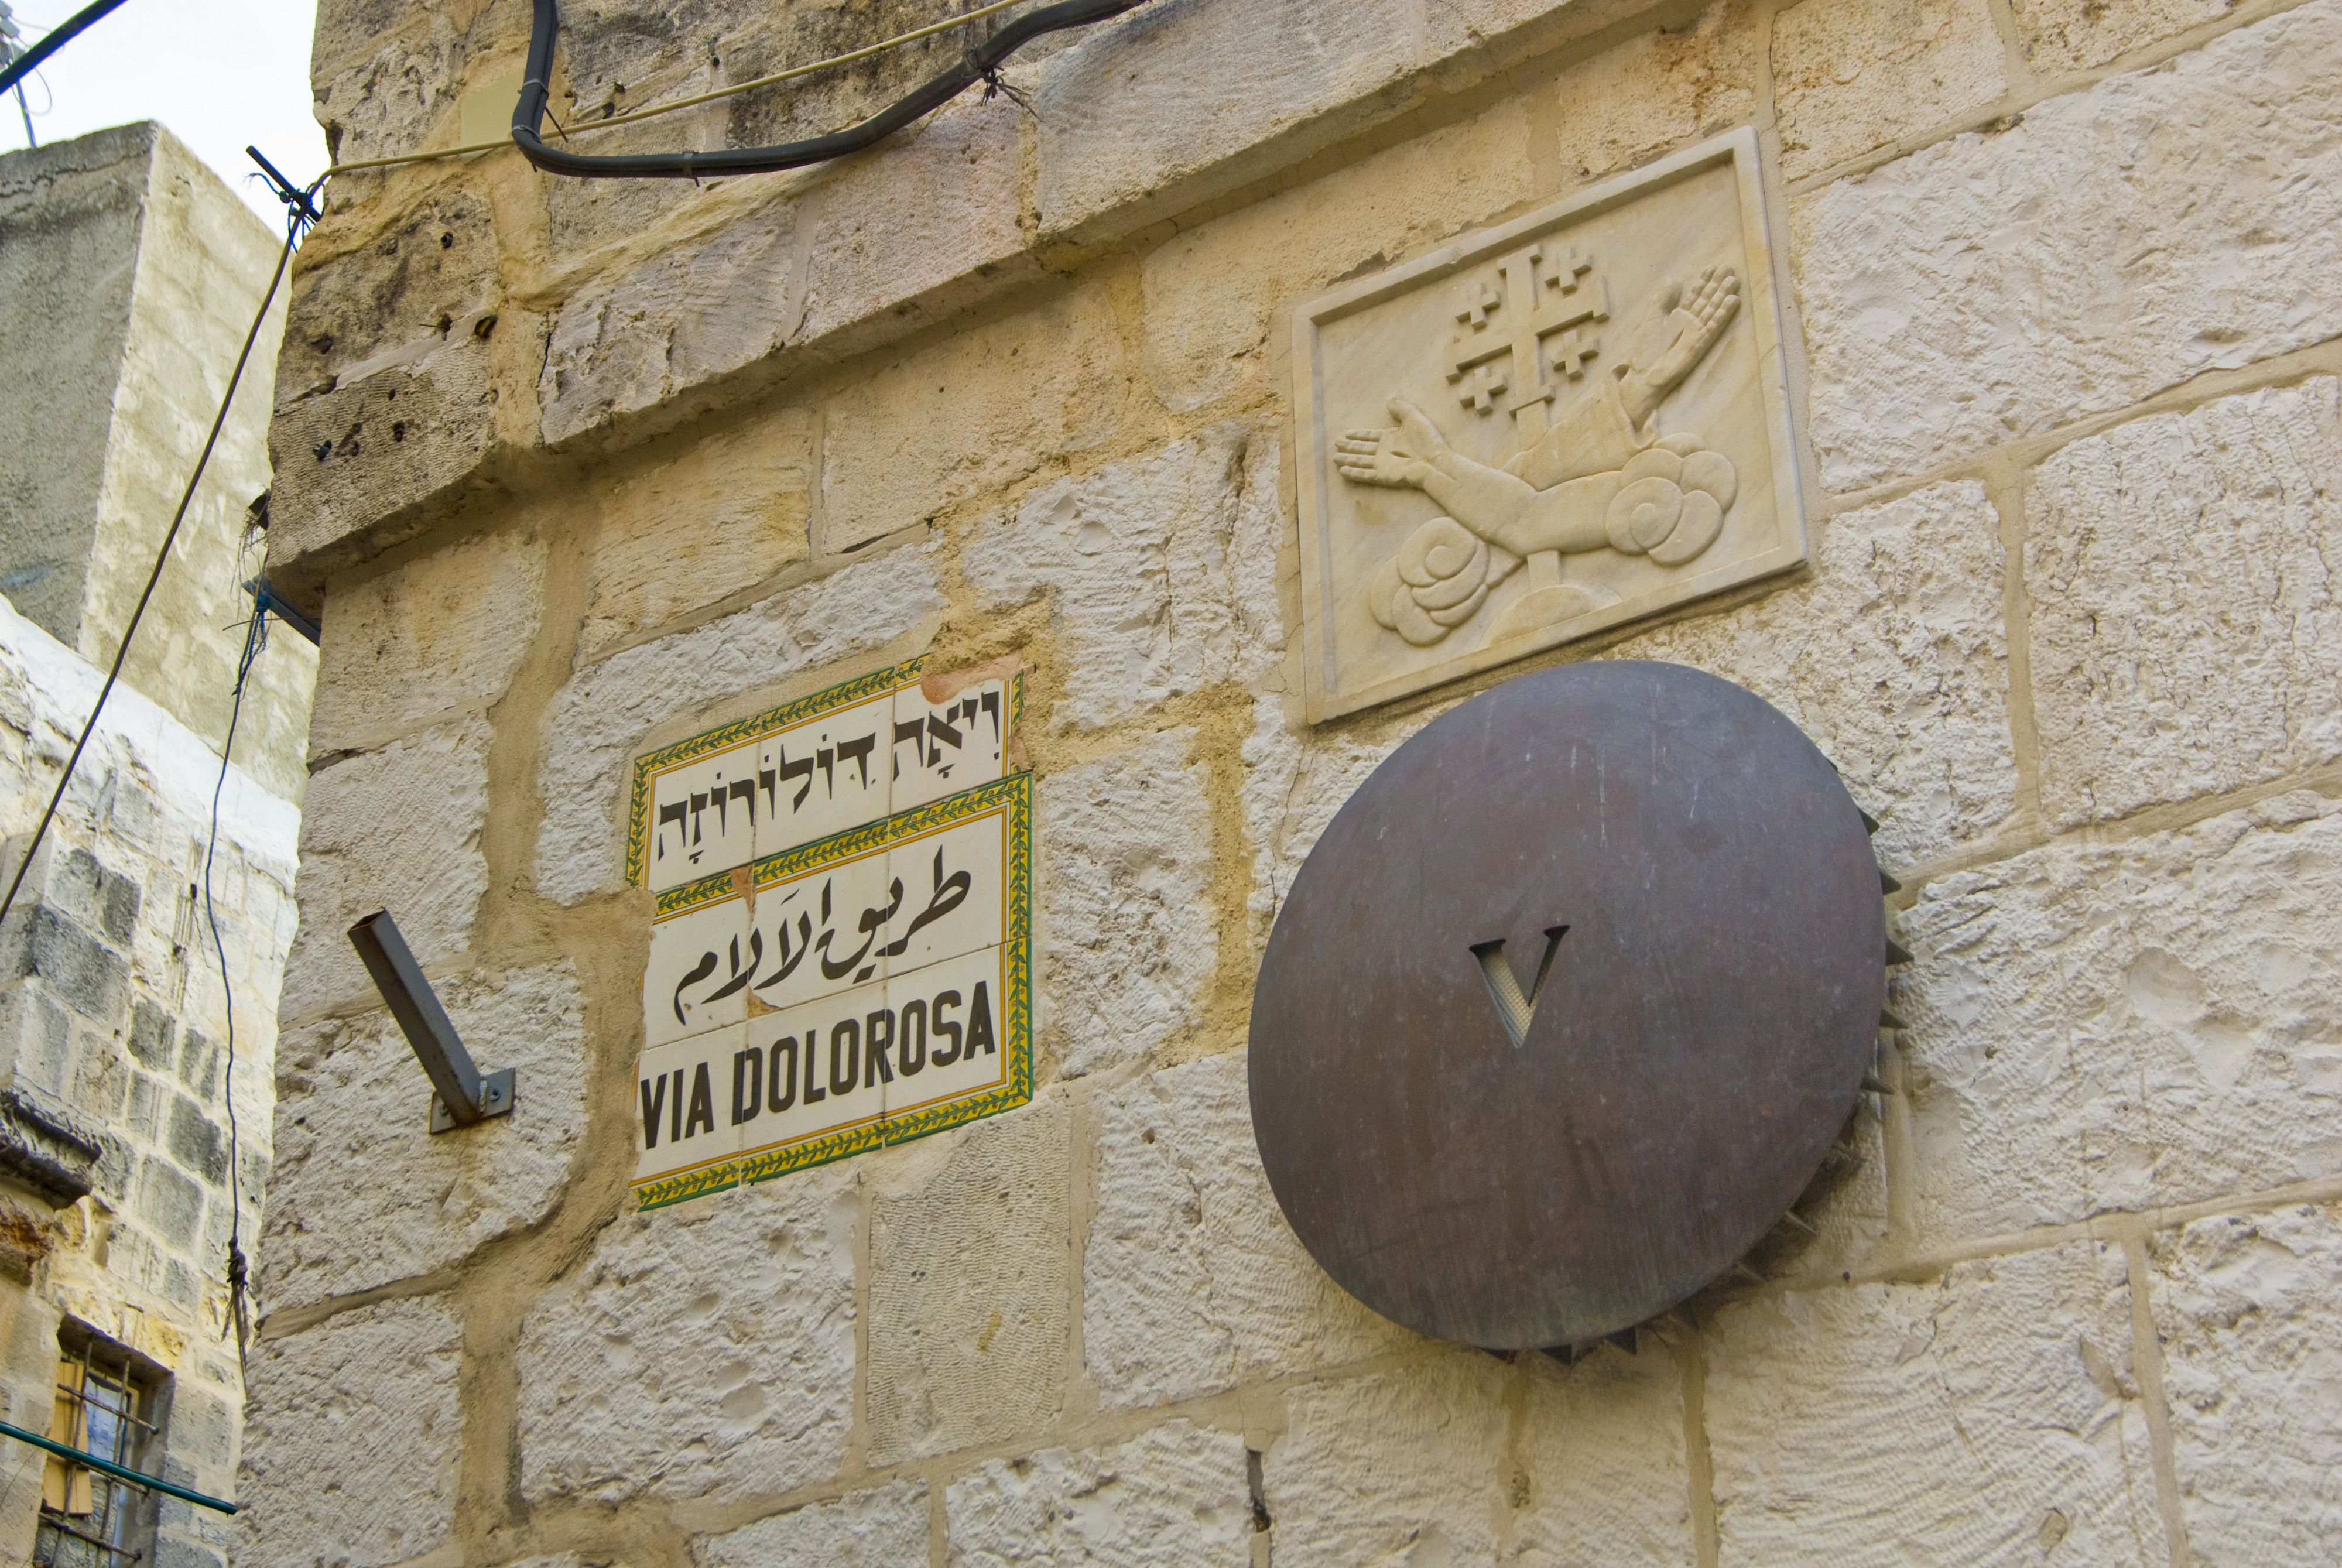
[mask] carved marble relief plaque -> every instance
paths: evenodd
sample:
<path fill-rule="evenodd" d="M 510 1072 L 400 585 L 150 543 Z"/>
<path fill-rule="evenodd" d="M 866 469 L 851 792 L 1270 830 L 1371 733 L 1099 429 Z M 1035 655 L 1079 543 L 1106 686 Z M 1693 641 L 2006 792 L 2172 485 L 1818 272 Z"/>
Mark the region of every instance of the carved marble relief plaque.
<path fill-rule="evenodd" d="M 1306 679 L 1313 722 L 1370 706 L 1797 565 L 1807 557 L 1807 538 L 1789 419 L 1780 323 L 1753 133 L 1741 130 L 1300 306 L 1294 324 Z"/>

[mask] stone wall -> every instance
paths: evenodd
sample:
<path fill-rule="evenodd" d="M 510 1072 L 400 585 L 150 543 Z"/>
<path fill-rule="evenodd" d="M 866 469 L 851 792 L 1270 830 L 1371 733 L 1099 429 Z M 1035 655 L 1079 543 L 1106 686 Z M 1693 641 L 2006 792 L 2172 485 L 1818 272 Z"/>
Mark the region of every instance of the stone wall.
<path fill-rule="evenodd" d="M 0 423 L 19 436 L 0 452 L 0 592 L 35 623 L 96 664 L 111 664 L 213 420 L 282 244 L 230 188 L 158 123 L 140 123 L 0 157 L 0 309 L 21 326 L 0 343 Z M 268 395 L 286 298 L 280 289 L 125 665 L 123 678 L 216 746 L 224 743 L 250 600 L 241 587 L 261 566 L 246 535 L 248 509 L 270 486 Z M 236 724 L 235 758 L 275 793 L 297 804 L 306 782 L 303 750 L 315 662 L 295 638 L 254 670 Z"/>
<path fill-rule="evenodd" d="M 0 1405 L 13 1423 L 50 1433 L 62 1339 L 133 1362 L 157 1389 L 163 1438 L 133 1453 L 134 1463 L 215 1497 L 234 1492 L 245 1389 L 231 1323 L 231 1238 L 254 1250 L 269 1163 L 276 997 L 295 922 L 291 900 L 315 649 L 280 626 L 255 656 L 235 724 L 234 767 L 221 764 L 252 601 L 242 584 L 261 569 L 246 512 L 269 484 L 265 435 L 281 290 L 104 714 L 0 934 Z M 0 884 L 13 875 L 105 677 L 265 290 L 279 243 L 225 184 L 158 125 L 142 123 L 0 158 L 0 421 L 11 433 L 0 471 Z M 157 1498 L 133 1509 L 129 1543 L 153 1563 L 203 1568 L 225 1557 L 222 1517 Z M 14 1442 L 0 1455 L 0 1552 L 30 1557 L 45 1460 Z M 202 890 L 215 810 L 219 827 L 208 904 Z"/>
<path fill-rule="evenodd" d="M 1164 0 L 1006 74 L 1030 105 L 974 96 L 846 165 L 693 187 L 550 181 L 510 155 L 345 177 L 304 256 L 279 389 L 277 574 L 321 600 L 326 624 L 282 1071 L 241 1554 L 255 1563 L 1261 1563 L 2320 1562 L 2342 1513 L 2332 1422 L 2342 1215 L 2334 1009 L 2342 947 L 2342 614 L 2328 568 L 2342 515 L 2342 0 L 1719 0 L 1715 4 Z M 1518 669 L 1573 657 L 1667 658 L 1736 679 L 1794 716 L 1877 819 L 1904 944 L 1882 1078 L 1791 1227 L 1636 1343 L 1564 1363 L 1424 1343 L 1364 1312 L 1300 1252 L 1262 1182 L 1244 1086 L 1251 980 L 1281 895 L 1331 814 L 1389 750 L 1465 696 Z M 1758 130 L 1793 292 L 1785 304 L 1817 544 L 1810 571 L 1473 681 L 1315 727 L 1300 714 L 1289 317 L 1297 301 L 1736 125 Z M 1031 1106 L 948 1135 L 645 1215 L 626 1202 L 648 899 L 620 874 L 626 765 L 648 748 L 924 651 L 945 668 L 1021 657 L 1036 806 L 1040 1087 Z M 510 0 L 389 8 L 331 0 L 320 12 L 318 95 L 345 158 L 449 145 L 512 80 L 526 11 Z M 621 4 L 576 8 L 559 113 L 653 99 L 856 36 L 714 14 L 687 25 Z M 338 932 L 387 901 L 483 1064 L 519 1068 L 515 1119 L 434 1140 L 404 1110 L 420 1087 Z M 783 128 L 738 108 L 671 127 L 710 146 Z M 808 109 L 847 114 L 889 88 L 873 77 Z"/>
<path fill-rule="evenodd" d="M 47 332 L 10 334 L 7 376 L 0 384 L 9 428 L 20 434 L 5 456 L 5 514 L 0 514 L 0 560 L 10 601 L 55 636 L 69 640 L 78 635 L 89 553 L 96 525 L 95 496 L 102 484 L 114 380 L 129 327 L 130 291 L 149 145 L 138 127 L 123 127 L 47 149 L 44 157 L 15 156 L 7 192 L 5 290 L 26 307 L 15 319 L 30 321 L 30 302 L 43 301 Z"/>
<path fill-rule="evenodd" d="M 153 1473 L 217 1497 L 234 1491 L 243 1390 L 231 1321 L 228 1252 L 234 1215 L 247 1252 L 256 1240 L 270 1157 L 275 995 L 295 920 L 292 896 L 298 811 L 237 766 L 225 771 L 205 740 L 135 690 L 118 685 L 0 935 L 0 1415 L 38 1432 L 49 1432 L 62 1322 L 102 1335 L 170 1379 L 163 1442 L 140 1456 Z M 0 603 L 0 815 L 12 874 L 103 680 L 103 673 Z M 43 1456 L 12 1442 L 0 1455 L 0 1543 L 29 1557 Z M 203 1568 L 225 1557 L 224 1519 L 163 1500 L 152 1560 Z M 201 891 L 215 791 L 219 827 L 208 907 Z M 233 1034 L 220 964 L 234 996 Z"/>

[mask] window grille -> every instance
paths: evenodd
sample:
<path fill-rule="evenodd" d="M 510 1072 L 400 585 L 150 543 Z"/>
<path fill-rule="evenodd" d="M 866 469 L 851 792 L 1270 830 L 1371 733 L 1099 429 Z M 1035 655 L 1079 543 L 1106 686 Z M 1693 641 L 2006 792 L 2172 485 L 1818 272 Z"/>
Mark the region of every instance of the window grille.
<path fill-rule="evenodd" d="M 143 1459 L 156 1449 L 158 1386 L 124 1353 L 88 1340 L 62 1347 L 49 1434 L 52 1439 L 127 1468 L 144 1469 Z M 33 1562 L 36 1568 L 124 1568 L 145 1558 L 142 1502 L 145 1489 L 52 1455 L 46 1462 Z"/>

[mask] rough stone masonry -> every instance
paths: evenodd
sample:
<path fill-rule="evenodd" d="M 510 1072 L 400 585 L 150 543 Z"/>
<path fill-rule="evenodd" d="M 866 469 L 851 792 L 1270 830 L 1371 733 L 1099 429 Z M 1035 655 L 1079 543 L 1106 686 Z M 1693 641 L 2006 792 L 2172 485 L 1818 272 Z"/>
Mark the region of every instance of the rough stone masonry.
<path fill-rule="evenodd" d="M 266 385 L 275 321 L 266 324 L 114 687 L 36 852 L 31 840 L 91 713 L 213 420 L 223 381 L 266 290 L 278 244 L 231 188 L 159 125 L 124 125 L 0 158 L 0 878 L 33 855 L 0 937 L 0 1418 L 88 1448 L 111 1446 L 73 1394 L 112 1369 L 153 1429 L 121 1450 L 132 1467 L 213 1497 L 234 1491 L 242 1419 L 235 1254 L 256 1243 L 270 1161 L 275 1001 L 295 927 L 294 884 L 314 649 L 281 624 L 244 659 L 252 598 L 241 585 L 261 564 L 247 511 L 268 484 Z M 230 1546 L 225 1517 L 175 1499 L 109 1492 L 28 1444 L 0 1443 L 0 1555 L 28 1563 L 95 1554 L 73 1536 L 105 1535 L 149 1563 L 219 1568 Z"/>
<path fill-rule="evenodd" d="M 752 1564 L 2319 1563 L 2342 1524 L 2342 0 L 1165 0 L 1017 58 L 1003 83 L 840 165 L 701 185 L 554 180 L 510 152 L 339 176 L 300 260 L 277 390 L 273 577 L 322 607 L 325 629 L 283 1040 L 237 1560 L 258 1564 L 748 1568 Z M 1258 1169 L 1244 1084 L 1251 978 L 1283 892 L 1334 810 L 1388 751 L 1455 703 L 1524 667 L 1624 655 L 1689 663 L 1749 686 L 1801 724 L 1876 818 L 1903 944 L 1880 1076 L 1792 1227 L 1636 1342 L 1565 1363 L 1418 1341 L 1343 1296 L 1286 1232 Z M 1304 714 L 1292 323 L 1298 304 L 1741 126 L 1759 148 L 1810 551 L 1801 569 L 1321 724 Z M 1030 1104 L 947 1134 L 645 1214 L 629 1199 L 650 896 L 623 876 L 628 771 L 654 748 L 922 654 L 939 670 L 1019 660 L 1035 792 L 1036 1091 Z M 325 1 L 314 55 L 318 109 L 344 161 L 463 145 L 507 117 L 529 24 L 519 0 Z M 933 21 L 942 3 L 571 4 L 553 106 L 565 125 L 706 90 Z M 481 1064 L 519 1071 L 513 1118 L 435 1139 L 411 1111 L 422 1084 L 341 933 L 386 904 Z M 949 36 L 787 93 L 726 99 L 603 136 L 607 150 L 746 145 L 844 124 L 949 60 Z"/>

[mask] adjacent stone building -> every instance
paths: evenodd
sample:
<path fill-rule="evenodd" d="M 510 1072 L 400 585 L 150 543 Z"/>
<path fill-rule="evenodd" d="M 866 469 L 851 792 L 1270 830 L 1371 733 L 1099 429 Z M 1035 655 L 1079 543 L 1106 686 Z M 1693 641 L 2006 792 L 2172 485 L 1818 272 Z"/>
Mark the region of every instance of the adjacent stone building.
<path fill-rule="evenodd" d="M 554 179 L 510 152 L 341 175 L 300 261 L 278 385 L 271 571 L 325 619 L 245 1463 L 239 1561 L 257 1564 L 1264 1563 L 2319 1563 L 2342 1523 L 2334 1366 L 2342 1339 L 2342 0 L 1159 0 L 1019 55 L 1001 78 L 864 155 L 804 172 L 693 183 Z M 1263 1178 L 1246 1100 L 1246 1021 L 1262 944 L 1318 833 L 1383 756 L 1456 703 L 1526 668 L 1614 656 L 1687 663 L 1749 686 L 1799 723 L 1876 819 L 1901 944 L 1878 1076 L 1795 1224 L 1626 1348 L 1506 1358 L 1413 1337 L 1345 1296 L 1294 1241 Z M 665 900 L 639 874 L 653 767 L 708 733 L 924 658 L 926 672 L 1016 671 L 1031 788 L 1034 1080 L 1029 1104 L 932 1136 L 652 1208 L 633 1189 L 654 1134 L 645 989 Z M 1313 410 L 1337 388 L 1296 344 L 1348 297 L 1630 174 L 1728 155 L 1755 182 L 1712 316 L 1773 360 L 1789 445 L 1769 458 L 1796 564 L 1326 717 L 1309 649 L 1322 614 L 1407 660 L 1478 609 L 1420 554 L 1347 598 L 1313 509 L 1423 472 L 1402 418 L 1335 464 Z M 507 118 L 530 18 L 518 0 L 326 5 L 314 57 L 319 111 L 345 162 L 461 145 Z M 567 5 L 553 110 L 565 126 L 737 82 L 933 21 L 944 5 L 606 4 Z M 389 906 L 481 1065 L 517 1070 L 515 1115 L 434 1138 L 419 1075 L 342 933 Z M 954 40 L 576 141 L 595 151 L 746 145 L 843 124 L 954 58 Z M 1532 340 L 1501 386 L 1466 354 L 1428 423 L 1496 463 L 1494 398 L 1611 385 Z M 1764 472 L 1741 446 L 1704 491 L 1727 522 Z M 1651 282 L 1618 274 L 1599 345 L 1625 367 L 1628 298 Z M 1558 590 L 1538 565 L 1452 541 L 1481 570 Z M 1633 517 L 1606 547 L 1666 559 Z"/>
<path fill-rule="evenodd" d="M 221 758 L 260 554 L 247 519 L 268 484 L 267 394 L 282 305 L 265 321 L 250 370 L 105 713 L 0 935 L 0 1419 L 217 1498 L 234 1492 L 244 1394 L 230 1286 L 230 1234 L 255 1251 L 270 1147 L 275 998 L 295 924 L 292 898 L 314 648 L 279 628 L 254 662 L 226 768 Z M 161 125 L 142 123 L 0 158 L 0 887 L 13 874 L 95 702 L 267 284 L 280 239 Z M 45 1564 L 218 1563 L 226 1554 L 225 1516 L 120 1488 L 13 1441 L 0 1443 L 0 1552 Z"/>

